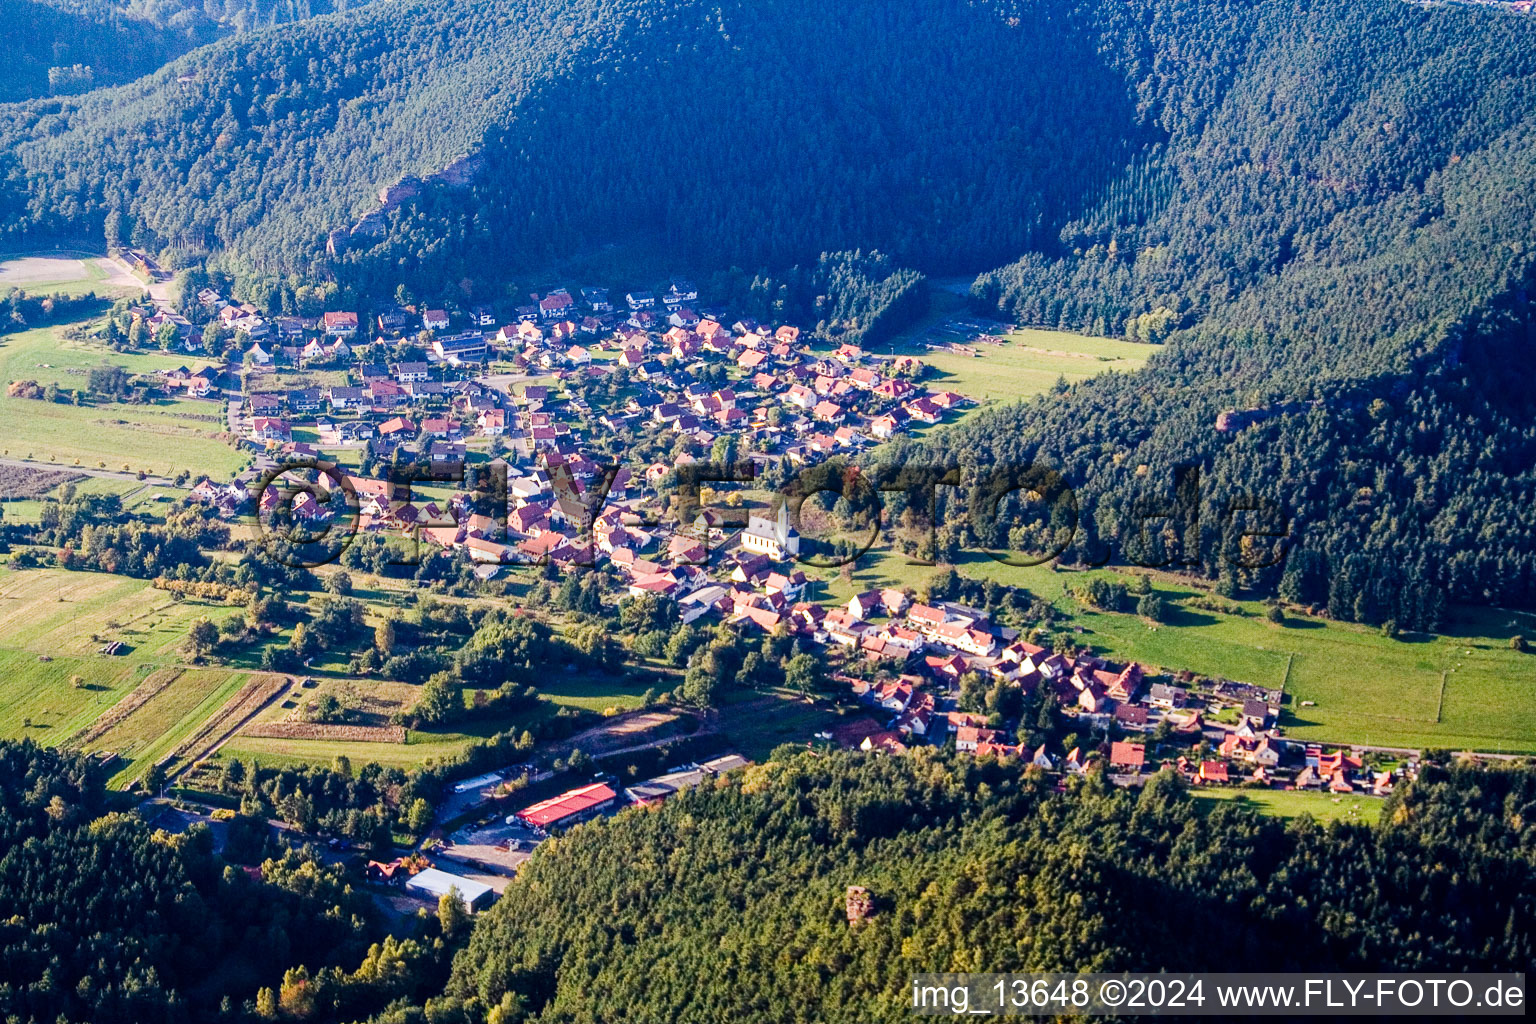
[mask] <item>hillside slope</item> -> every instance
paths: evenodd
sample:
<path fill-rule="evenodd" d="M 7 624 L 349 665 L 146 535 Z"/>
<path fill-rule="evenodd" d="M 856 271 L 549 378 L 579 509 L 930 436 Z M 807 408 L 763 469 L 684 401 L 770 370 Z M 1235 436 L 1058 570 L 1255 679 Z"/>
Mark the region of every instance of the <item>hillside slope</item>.
<path fill-rule="evenodd" d="M 987 763 L 950 763 L 925 757 L 803 756 L 754 768 L 734 784 L 587 826 L 542 848 L 499 902 L 481 918 L 447 988 L 472 1021 L 895 1021 L 910 1017 L 910 977 L 920 971 L 1515 969 L 1528 954 L 1535 879 L 1528 849 L 1530 826 L 1510 808 L 1530 807 L 1529 773 L 1456 780 L 1431 768 L 1434 779 L 1388 804 L 1380 831 L 1353 824 L 1323 830 L 1309 820 L 1286 825 L 1227 807 L 1203 815 L 1170 777 L 1159 778 L 1138 796 L 1092 780 L 1069 795 L 1056 795 L 1046 778 Z M 845 917 L 847 886 L 867 887 L 874 913 L 856 926 Z"/>
<path fill-rule="evenodd" d="M 0 22 L 7 26 L 7 60 L 0 72 L 0 103 L 83 92 L 97 86 L 126 82 L 150 72 L 192 47 L 190 42 L 155 30 L 106 5 L 86 7 L 31 0 L 0 0 Z M 101 58 L 110 53 L 110 62 Z"/>
<path fill-rule="evenodd" d="M 485 0 L 371 6 L 200 50 L 141 82 L 69 101 L 12 109 L 0 134 L 14 145 L 0 215 L 12 234 L 103 222 L 112 208 L 128 216 L 123 232 L 149 245 L 208 246 L 244 275 L 332 268 L 359 284 L 399 275 L 400 258 L 421 278 L 452 283 L 476 269 L 654 230 L 678 256 L 746 265 L 785 262 L 836 249 L 875 248 L 932 265 L 992 266 L 1015 255 L 1080 199 L 1136 142 L 1130 95 L 1093 55 L 1091 39 L 1043 17 L 1027 30 L 983 8 L 948 0 L 933 5 L 716 4 L 539 0 L 515 16 Z M 335 260 L 326 260 L 327 238 L 379 209 L 379 191 L 408 177 L 427 178 L 466 156 L 465 172 L 443 189 L 428 188 L 386 216 L 387 238 L 365 230 L 345 235 Z"/>
<path fill-rule="evenodd" d="M 219 38 L 328 13 L 334 6 L 348 6 L 345 0 L 222 0 L 217 6 L 196 0 L 0 0 L 0 23 L 7 25 L 7 63 L 0 71 L 0 103 L 83 93 L 93 88 L 124 83 L 153 72 L 172 59 Z"/>

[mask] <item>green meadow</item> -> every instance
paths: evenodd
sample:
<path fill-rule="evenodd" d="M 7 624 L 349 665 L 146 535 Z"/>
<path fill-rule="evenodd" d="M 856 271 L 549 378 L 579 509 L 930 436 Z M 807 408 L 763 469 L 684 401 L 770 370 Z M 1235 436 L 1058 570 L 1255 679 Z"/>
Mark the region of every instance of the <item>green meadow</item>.
<path fill-rule="evenodd" d="M 1205 806 L 1212 807 L 1220 803 L 1229 803 L 1249 808 L 1271 816 L 1289 819 L 1309 815 L 1320 822 L 1339 821 L 1373 824 L 1380 818 L 1382 806 L 1381 798 L 1350 795 L 1335 795 L 1315 792 L 1205 787 L 1192 787 L 1191 794 Z"/>
<path fill-rule="evenodd" d="M 959 422 L 986 404 L 1011 402 L 1045 393 L 1062 380 L 1072 384 L 1109 371 L 1127 372 L 1140 368 L 1161 346 L 1041 328 L 1022 328 L 1000 335 L 1002 344 L 979 344 L 967 340 L 967 329 L 956 324 L 971 319 L 965 298 L 953 291 L 938 287 L 931 290 L 932 312 L 879 354 L 915 355 L 932 369 L 924 384 L 936 390 L 953 390 L 976 402 L 957 416 L 946 416 L 945 425 Z M 968 347 L 976 354 L 929 346 L 952 344 Z M 944 426 L 919 426 L 913 431 L 920 437 Z"/>
<path fill-rule="evenodd" d="M 76 495 L 114 494 L 119 497 L 126 512 L 161 520 L 166 507 L 187 493 L 183 489 L 124 478 L 106 477 L 82 477 L 72 481 Z M 50 489 L 44 498 L 22 499 L 7 499 L 0 496 L 0 506 L 6 522 L 21 523 L 36 523 L 39 519 L 45 499 L 59 499 L 64 484 Z M 66 473 L 75 467 L 59 467 L 58 472 Z"/>
<path fill-rule="evenodd" d="M 0 569 L 0 726 L 0 738 L 28 736 L 43 744 L 57 745 L 84 728 L 156 670 L 181 664 L 180 647 L 192 622 L 204 615 L 219 621 L 233 610 L 192 601 L 178 602 L 142 581 L 99 573 Z M 115 656 L 100 654 L 101 645 L 113 639 L 125 642 L 126 652 Z"/>
<path fill-rule="evenodd" d="M 1139 661 L 1145 665 L 1284 688 L 1289 697 L 1280 723 L 1293 738 L 1415 748 L 1446 747 L 1508 753 L 1536 752 L 1536 655 L 1511 650 L 1508 639 L 1517 634 L 1536 637 L 1536 618 L 1527 613 L 1465 607 L 1453 609 L 1451 623 L 1439 634 L 1390 638 L 1371 628 L 1288 613 L 1285 625 L 1269 623 L 1259 602 L 1232 602 L 1242 615 L 1209 611 L 1189 605 L 1204 593 L 1185 580 L 1155 573 L 1154 586 L 1174 606 L 1168 622 L 1156 625 L 1133 614 L 1106 612 L 1084 607 L 1065 592 L 1068 582 L 1083 583 L 1093 573 L 1129 581 L 1128 571 L 1054 571 L 1049 565 L 1015 568 L 973 552 L 956 567 L 963 574 L 1023 588 L 1051 602 L 1083 631 L 1080 640 L 1111 657 Z M 881 544 L 857 561 L 851 581 L 836 571 L 820 571 L 816 599 L 845 600 L 855 592 L 882 586 L 922 587 L 936 570 L 932 567 L 908 565 L 905 557 Z"/>
<path fill-rule="evenodd" d="M 974 344 L 975 356 L 949 351 L 911 351 L 938 373 L 925 382 L 931 387 L 957 391 L 981 403 L 992 401 L 1014 401 L 1048 391 L 1061 377 L 1072 383 L 1109 371 L 1128 371 L 1140 368 L 1160 346 L 1025 327 L 1003 336 L 1003 345 Z"/>
<path fill-rule="evenodd" d="M 0 443 L 0 456 L 31 460 L 43 466 L 101 468 L 170 475 L 183 470 L 225 478 L 247 463 L 247 458 L 220 438 L 226 427 L 223 402 L 209 400 L 175 399 L 147 405 L 112 403 L 79 406 L 0 395 L 0 421 L 7 425 Z M 0 381 L 31 380 L 69 390 L 84 389 L 89 369 L 106 364 L 125 367 L 130 373 L 146 373 L 183 366 L 193 370 L 209 362 L 187 356 L 156 353 L 117 353 L 93 342 L 65 336 L 74 325 L 56 325 L 0 336 Z"/>

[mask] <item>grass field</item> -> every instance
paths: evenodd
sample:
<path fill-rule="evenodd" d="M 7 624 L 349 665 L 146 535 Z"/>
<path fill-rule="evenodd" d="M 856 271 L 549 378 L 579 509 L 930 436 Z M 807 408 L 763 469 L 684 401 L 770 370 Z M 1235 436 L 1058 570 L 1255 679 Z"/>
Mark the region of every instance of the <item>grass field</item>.
<path fill-rule="evenodd" d="M 1237 602 L 1245 615 L 1221 614 L 1177 604 L 1170 622 L 1156 626 L 1133 614 L 1107 613 L 1081 607 L 1064 592 L 1067 582 L 1084 582 L 1090 573 L 1053 572 L 1049 566 L 1013 567 L 973 553 L 958 566 L 962 573 L 1024 588 L 1053 603 L 1086 631 L 1080 640 L 1114 657 L 1137 660 L 1147 665 L 1284 688 L 1291 698 L 1281 718 L 1287 734 L 1295 738 L 1403 747 L 1451 747 L 1502 752 L 1536 752 L 1536 656 L 1510 650 L 1508 640 L 1514 634 L 1536 635 L 1536 616 L 1460 607 L 1442 634 L 1393 639 L 1367 627 L 1290 615 L 1285 626 L 1268 623 L 1258 602 Z M 878 546 L 858 561 L 851 582 L 832 571 L 821 572 L 816 597 L 844 601 L 855 592 L 882 586 L 923 586 L 936 569 L 906 564 L 907 560 L 889 547 Z M 1159 573 L 1155 587 L 1176 604 L 1199 594 L 1196 588 Z M 1100 574 L 1130 577 L 1101 569 Z"/>
<path fill-rule="evenodd" d="M 59 744 L 92 722 L 155 670 L 180 663 L 178 648 L 192 622 L 201 615 L 220 620 L 232 610 L 193 602 L 179 603 L 142 581 L 104 574 L 56 570 L 0 571 L 0 737 L 29 736 L 47 745 Z M 111 657 L 97 652 L 106 639 L 120 639 L 130 646 L 127 654 Z M 74 675 L 82 678 L 83 686 L 71 685 Z"/>
<path fill-rule="evenodd" d="M 1311 792 L 1253 789 L 1207 788 L 1194 787 L 1190 792 L 1195 798 L 1213 805 L 1217 802 L 1231 802 L 1272 816 L 1289 819 L 1308 814 L 1320 822 L 1337 820 L 1373 824 L 1380 818 L 1383 800 L 1374 797 L 1342 796 Z"/>
<path fill-rule="evenodd" d="M 587 672 L 554 674 L 539 683 L 540 695 L 557 707 L 570 707 L 599 712 L 610 709 L 631 710 L 641 706 L 641 697 L 649 689 L 663 690 L 680 682 L 680 676 L 671 675 L 619 676 L 605 676 Z"/>
<path fill-rule="evenodd" d="M 1072 383 L 1109 371 L 1128 371 L 1140 368 L 1159 346 L 1057 331 L 1026 328 L 1008 334 L 1004 345 L 976 345 L 977 357 L 946 351 L 912 350 L 938 373 L 925 382 L 932 388 L 954 390 L 982 404 L 994 401 L 1014 401 L 1048 391 L 1061 377 Z"/>
<path fill-rule="evenodd" d="M 146 290 L 143 284 L 133 279 L 124 269 L 107 258 L 85 253 L 47 251 L 34 253 L 9 254 L 0 261 L 0 292 L 14 287 L 33 295 L 65 294 L 75 296 L 93 292 L 100 296 L 138 295 Z"/>
<path fill-rule="evenodd" d="M 337 754 L 345 754 L 356 765 L 374 762 L 391 767 L 411 768 L 457 754 L 470 744 L 511 728 L 523 728 L 555 712 L 554 703 L 545 703 L 533 710 L 514 715 L 490 715 L 469 719 L 459 730 L 435 732 L 408 730 L 404 744 L 343 740 L 257 737 L 237 734 L 218 752 L 221 757 L 233 757 L 269 765 L 329 764 Z M 396 683 L 378 684 L 387 693 L 404 687 L 411 692 L 402 696 L 402 705 L 414 700 L 415 687 Z M 278 712 L 281 702 L 262 716 L 262 720 L 284 716 L 288 709 Z M 360 681 L 358 685 L 365 690 L 374 685 L 371 681 Z M 325 680 L 312 693 L 324 692 Z"/>
<path fill-rule="evenodd" d="M 142 764 L 153 764 L 169 754 L 200 725 L 227 702 L 248 678 L 248 674 L 224 669 L 189 669 L 181 672 L 172 683 L 143 705 L 85 745 L 86 750 L 112 750 L 135 764 L 127 775 L 138 775 Z"/>
<path fill-rule="evenodd" d="M 225 478 L 246 464 L 247 458 L 216 437 L 225 429 L 223 405 L 214 401 L 180 399 L 142 406 L 114 403 L 83 407 L 0 395 L 0 421 L 6 424 L 0 455 L 67 467 L 75 465 L 150 472 L 167 476 L 184 469 Z M 72 324 L 34 329 L 0 337 L 0 381 L 31 380 L 68 389 L 84 388 L 89 369 L 104 364 L 122 366 L 135 374 L 185 365 L 195 369 L 208 361 L 164 354 L 116 353 L 93 343 L 64 336 Z"/>
<path fill-rule="evenodd" d="M 386 767 L 416 768 L 434 759 L 456 754 L 471 741 L 467 738 L 456 734 L 450 739 L 431 734 L 409 732 L 406 744 L 235 736 L 218 753 L 218 758 L 234 758 L 271 767 L 281 767 L 313 764 L 328 765 L 339 755 L 346 755 L 355 767 L 374 762 Z"/>
<path fill-rule="evenodd" d="M 114 494 L 119 496 L 126 512 L 161 520 L 168 502 L 185 496 L 185 489 L 139 482 L 135 480 L 101 477 L 86 477 L 74 482 L 76 495 L 101 494 Z M 16 523 L 34 523 L 38 521 L 44 503 L 43 499 L 9 499 L 0 494 L 5 521 Z M 53 487 L 46 498 L 59 498 L 61 487 Z"/>
<path fill-rule="evenodd" d="M 832 728 L 845 719 L 839 713 L 825 706 L 806 703 L 802 698 L 787 691 L 776 691 L 771 697 L 763 698 L 753 695 L 746 695 L 745 713 L 736 713 L 728 706 L 723 713 L 726 720 L 726 732 L 736 750 L 753 761 L 764 761 L 776 746 L 786 743 L 803 744 L 811 740 L 815 733 Z"/>
<path fill-rule="evenodd" d="M 973 322 L 962 288 L 935 287 L 930 292 L 932 312 L 879 353 L 915 355 L 935 371 L 924 383 L 933 389 L 957 391 L 977 402 L 956 418 L 946 417 L 946 425 L 958 422 L 985 404 L 1016 401 L 1046 392 L 1062 378 L 1071 384 L 1110 371 L 1130 371 L 1140 368 L 1161 346 L 1038 328 L 1022 328 L 1002 335 L 1003 345 L 968 343 L 969 329 L 957 329 L 956 322 Z M 969 344 L 977 355 L 943 349 L 929 349 L 928 344 Z M 944 426 L 915 427 L 914 433 L 921 436 Z"/>

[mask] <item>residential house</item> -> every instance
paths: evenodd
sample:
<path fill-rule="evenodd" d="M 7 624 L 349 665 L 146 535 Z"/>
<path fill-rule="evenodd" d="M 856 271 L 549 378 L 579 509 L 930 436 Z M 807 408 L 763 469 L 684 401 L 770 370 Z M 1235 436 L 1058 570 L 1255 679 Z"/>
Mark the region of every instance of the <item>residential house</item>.
<path fill-rule="evenodd" d="M 363 408 L 370 404 L 369 399 L 369 394 L 360 387 L 349 387 L 339 384 L 334 387 L 326 388 L 326 401 L 330 403 L 330 409 L 336 413 L 354 408 Z M 289 402 L 294 401 L 290 395 Z"/>
<path fill-rule="evenodd" d="M 485 339 L 477 333 L 468 333 L 455 336 L 439 338 L 434 341 L 432 349 L 439 360 L 457 365 L 463 363 L 484 361 L 489 353 L 489 346 Z"/>
<path fill-rule="evenodd" d="M 290 411 L 297 413 L 304 413 L 315 412 L 321 408 L 323 397 L 321 390 L 317 388 L 306 388 L 302 389 L 295 389 L 287 393 L 287 403 Z"/>
<path fill-rule="evenodd" d="M 942 419 L 942 411 L 926 398 L 920 398 L 906 403 L 904 408 L 910 418 L 926 424 L 938 424 Z"/>
<path fill-rule="evenodd" d="M 1207 760 L 1201 762 L 1198 771 L 1198 777 L 1201 782 L 1224 784 L 1229 781 L 1229 774 L 1227 764 L 1222 761 L 1215 761 Z"/>
<path fill-rule="evenodd" d="M 431 375 L 429 363 L 424 362 L 399 362 L 392 366 L 392 374 L 395 380 L 402 384 L 425 382 L 429 380 Z"/>
<path fill-rule="evenodd" d="M 291 429 L 287 421 L 279 418 L 265 417 L 258 417 L 253 420 L 252 435 L 256 440 L 272 442 L 286 442 L 292 440 Z"/>
<path fill-rule="evenodd" d="M 549 293 L 538 301 L 539 318 L 546 321 L 561 320 L 566 319 L 576 312 L 576 305 L 571 295 L 565 289 L 559 289 Z"/>
<path fill-rule="evenodd" d="M 846 415 L 846 411 L 838 404 L 824 400 L 817 403 L 811 413 L 817 420 L 829 423 L 842 423 Z"/>
<path fill-rule="evenodd" d="M 498 408 L 481 412 L 477 420 L 477 425 L 482 435 L 492 437 L 504 435 L 506 429 L 506 412 Z"/>
<path fill-rule="evenodd" d="M 698 297 L 698 290 L 690 280 L 674 277 L 670 279 L 668 292 L 665 297 L 669 305 L 686 303 L 696 301 Z"/>
<path fill-rule="evenodd" d="M 395 416 L 385 421 L 378 427 L 378 432 L 381 437 L 395 439 L 407 439 L 414 438 L 417 433 L 417 426 L 412 420 L 406 417 Z"/>
<path fill-rule="evenodd" d="M 358 314 L 354 312 L 325 312 L 321 320 L 323 332 L 328 336 L 345 338 L 354 336 L 357 332 L 359 324 Z"/>
<path fill-rule="evenodd" d="M 1117 741 L 1112 743 L 1109 762 L 1111 769 L 1118 769 L 1124 772 L 1138 774 L 1143 770 L 1145 759 L 1145 747 L 1139 744 Z"/>

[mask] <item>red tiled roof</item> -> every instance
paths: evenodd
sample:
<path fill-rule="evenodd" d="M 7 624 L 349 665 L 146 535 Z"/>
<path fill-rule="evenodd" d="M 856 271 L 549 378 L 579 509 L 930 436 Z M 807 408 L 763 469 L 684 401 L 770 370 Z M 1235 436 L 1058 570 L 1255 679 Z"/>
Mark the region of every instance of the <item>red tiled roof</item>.
<path fill-rule="evenodd" d="M 1115 766 L 1141 768 L 1145 761 L 1145 746 L 1118 741 L 1111 744 L 1110 765 Z"/>

